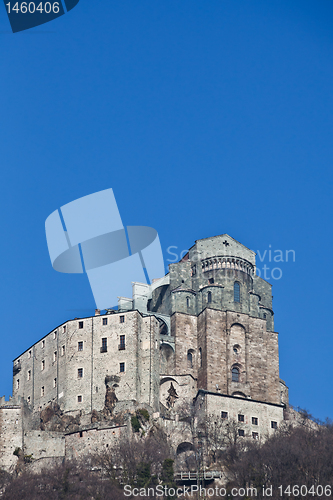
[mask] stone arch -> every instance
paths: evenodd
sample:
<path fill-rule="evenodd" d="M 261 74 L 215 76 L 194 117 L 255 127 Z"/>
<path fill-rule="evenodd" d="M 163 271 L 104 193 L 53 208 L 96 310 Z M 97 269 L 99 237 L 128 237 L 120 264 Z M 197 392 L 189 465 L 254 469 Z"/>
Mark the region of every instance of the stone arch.
<path fill-rule="evenodd" d="M 160 381 L 160 385 L 164 384 L 165 383 L 171 381 L 169 382 L 173 382 L 178 385 L 179 385 L 177 381 L 172 377 L 163 377 Z"/>
<path fill-rule="evenodd" d="M 181 442 L 177 447 L 176 454 L 179 455 L 182 453 L 190 452 L 194 450 L 194 447 L 192 443 L 188 442 Z"/>
<path fill-rule="evenodd" d="M 232 393 L 232 396 L 237 397 L 247 398 L 246 397 L 246 396 L 243 392 L 237 391 L 236 391 Z"/>
<path fill-rule="evenodd" d="M 160 347 L 160 373 L 163 374 L 171 374 L 173 371 L 175 363 L 175 353 L 173 348 L 170 344 L 166 343 L 162 343 Z"/>

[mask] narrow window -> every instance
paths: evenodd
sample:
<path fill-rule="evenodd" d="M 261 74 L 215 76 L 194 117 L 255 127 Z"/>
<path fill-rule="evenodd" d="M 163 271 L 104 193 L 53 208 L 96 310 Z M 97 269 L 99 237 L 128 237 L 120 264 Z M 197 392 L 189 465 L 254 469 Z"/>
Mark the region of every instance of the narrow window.
<path fill-rule="evenodd" d="M 31 380 L 31 370 L 28 370 L 28 375 L 27 380 Z"/>
<path fill-rule="evenodd" d="M 120 364 L 120 372 L 125 372 L 125 363 L 123 362 L 121 363 Z"/>
<path fill-rule="evenodd" d="M 208 280 L 209 284 L 213 284 L 214 282 L 214 278 L 211 278 Z"/>
<path fill-rule="evenodd" d="M 84 437 L 83 436 L 83 431 L 80 431 L 79 434 L 80 438 Z"/>
<path fill-rule="evenodd" d="M 44 396 L 45 392 L 45 389 L 43 385 L 41 388 L 41 396 Z"/>
<path fill-rule="evenodd" d="M 19 379 L 17 379 L 17 383 L 16 386 L 17 384 L 17 389 L 19 389 L 20 383 Z"/>
<path fill-rule="evenodd" d="M 245 433 L 243 429 L 238 429 L 238 434 L 240 437 L 244 437 Z"/>
<path fill-rule="evenodd" d="M 64 325 L 63 328 L 63 333 L 67 332 L 66 331 L 66 325 Z"/>
<path fill-rule="evenodd" d="M 78 351 L 83 351 L 83 341 L 79 341 L 78 344 Z"/>
<path fill-rule="evenodd" d="M 31 358 L 31 351 L 30 349 L 28 357 Z"/>
<path fill-rule="evenodd" d="M 252 438 L 256 440 L 260 439 L 259 438 L 259 434 L 256 432 L 252 432 Z"/>
<path fill-rule="evenodd" d="M 65 353 L 65 347 L 63 344 L 62 349 L 62 357 Z"/>
<path fill-rule="evenodd" d="M 202 350 L 200 346 L 199 351 L 199 366 L 201 369 L 202 365 Z"/>
<path fill-rule="evenodd" d="M 45 340 L 42 340 L 42 342 L 41 347 L 44 348 L 45 346 Z"/>
<path fill-rule="evenodd" d="M 98 393 L 98 386 L 96 386 L 96 393 Z"/>
<path fill-rule="evenodd" d="M 190 306 L 190 298 L 188 297 L 186 299 L 186 303 L 188 309 Z"/>
<path fill-rule="evenodd" d="M 277 429 L 277 422 L 273 421 L 271 421 L 271 428 L 273 429 Z"/>
<path fill-rule="evenodd" d="M 79 324 L 79 329 L 83 329 L 83 321 L 80 321 Z"/>
<path fill-rule="evenodd" d="M 56 388 L 57 384 L 57 378 L 54 378 L 53 383 L 53 387 Z"/>
<path fill-rule="evenodd" d="M 55 331 L 54 334 L 54 339 L 58 338 L 57 337 L 57 331 Z"/>
<path fill-rule="evenodd" d="M 83 368 L 78 368 L 78 378 L 83 378 Z"/>
<path fill-rule="evenodd" d="M 263 316 L 264 319 L 268 318 L 267 317 L 266 313 L 264 313 Z"/>
<path fill-rule="evenodd" d="M 31 396 L 28 396 L 27 401 L 30 405 L 31 398 L 29 397 Z"/>
<path fill-rule="evenodd" d="M 120 339 L 119 350 L 125 350 L 125 335 L 120 335 Z"/>
<path fill-rule="evenodd" d="M 239 382 L 239 368 L 237 367 L 233 367 L 232 370 L 232 381 L 235 382 Z"/>
<path fill-rule="evenodd" d="M 120 323 L 124 323 L 125 321 L 125 316 L 120 316 Z"/>
<path fill-rule="evenodd" d="M 107 338 L 102 338 L 102 343 L 101 352 L 107 352 Z"/>
<path fill-rule="evenodd" d="M 57 361 L 57 351 L 54 351 L 54 357 L 53 355 L 54 361 Z"/>
<path fill-rule="evenodd" d="M 78 402 L 81 403 L 82 401 L 82 395 L 78 395 Z M 82 437 L 81 434 L 80 432 L 80 437 Z"/>
<path fill-rule="evenodd" d="M 213 302 L 212 301 L 212 294 L 209 290 L 207 297 L 208 304 L 209 303 Z"/>
<path fill-rule="evenodd" d="M 45 368 L 45 360 L 42 360 L 41 365 L 41 370 L 43 371 Z"/>
<path fill-rule="evenodd" d="M 103 318 L 102 323 L 104 326 L 108 324 L 108 318 Z"/>
<path fill-rule="evenodd" d="M 235 282 L 234 285 L 234 301 L 236 302 L 240 302 L 240 284 L 237 282 Z"/>
<path fill-rule="evenodd" d="M 252 424 L 254 425 L 258 425 L 258 418 L 256 417 L 252 417 Z"/>
<path fill-rule="evenodd" d="M 244 415 L 240 414 L 238 414 L 238 421 L 240 422 L 244 422 Z"/>
<path fill-rule="evenodd" d="M 188 350 L 187 357 L 187 365 L 189 369 L 192 369 L 193 367 L 193 357 L 191 352 L 189 351 Z"/>
<path fill-rule="evenodd" d="M 224 411 L 222 411 L 221 414 L 221 418 L 224 419 L 228 419 L 228 412 Z"/>

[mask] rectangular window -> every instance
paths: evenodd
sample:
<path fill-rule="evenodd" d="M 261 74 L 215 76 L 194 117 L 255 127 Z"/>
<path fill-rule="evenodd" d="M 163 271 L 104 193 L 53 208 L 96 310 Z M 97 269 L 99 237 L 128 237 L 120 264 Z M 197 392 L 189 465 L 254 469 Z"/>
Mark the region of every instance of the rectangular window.
<path fill-rule="evenodd" d="M 66 331 L 66 325 L 64 325 L 63 328 L 63 333 L 67 332 Z"/>
<path fill-rule="evenodd" d="M 240 422 L 244 422 L 244 415 L 238 414 L 238 421 Z"/>
<path fill-rule="evenodd" d="M 108 318 L 103 318 L 102 323 L 104 326 L 108 324 Z"/>
<path fill-rule="evenodd" d="M 213 284 L 214 282 L 214 278 L 211 278 L 208 280 L 209 284 Z"/>
<path fill-rule="evenodd" d="M 238 435 L 242 437 L 244 437 L 245 433 L 243 429 L 238 429 Z"/>
<path fill-rule="evenodd" d="M 83 341 L 79 341 L 78 344 L 78 351 L 83 351 Z"/>
<path fill-rule="evenodd" d="M 273 429 L 277 429 L 278 425 L 277 427 L 277 422 L 273 421 L 271 421 L 271 428 Z"/>
<path fill-rule="evenodd" d="M 41 370 L 44 370 L 45 368 L 45 360 L 42 360 L 41 365 Z"/>
<path fill-rule="evenodd" d="M 120 364 L 120 372 L 125 372 L 125 363 L 123 362 L 121 363 Z"/>
<path fill-rule="evenodd" d="M 102 338 L 102 343 L 101 352 L 107 352 L 107 338 Z"/>
<path fill-rule="evenodd" d="M 65 346 L 62 346 L 62 356 L 65 355 Z"/>
<path fill-rule="evenodd" d="M 18 378 L 17 380 L 17 384 L 15 385 L 17 385 L 17 389 L 19 389 L 20 382 Z"/>
<path fill-rule="evenodd" d="M 41 396 L 44 396 L 45 392 L 44 386 L 42 386 L 41 389 Z"/>
<path fill-rule="evenodd" d="M 57 331 L 55 331 L 54 334 L 54 339 L 58 338 L 57 337 Z"/>
<path fill-rule="evenodd" d="M 54 362 L 57 361 L 57 351 L 54 351 L 54 357 L 53 355 Z"/>
<path fill-rule="evenodd" d="M 78 402 L 81 403 L 82 401 L 82 395 L 78 395 Z"/>
<path fill-rule="evenodd" d="M 83 321 L 80 321 L 79 324 L 79 329 L 83 329 Z"/>
<path fill-rule="evenodd" d="M 252 438 L 256 440 L 260 439 L 259 438 L 259 434 L 256 432 L 252 432 Z"/>
<path fill-rule="evenodd" d="M 83 368 L 78 368 L 78 378 L 83 378 Z"/>
<path fill-rule="evenodd" d="M 31 380 L 31 370 L 29 370 L 28 373 L 27 380 Z"/>
<path fill-rule="evenodd" d="M 222 411 L 221 414 L 221 418 L 224 419 L 228 419 L 228 412 Z"/>
<path fill-rule="evenodd" d="M 125 321 L 125 316 L 120 316 L 120 323 L 124 323 Z"/>
<path fill-rule="evenodd" d="M 119 350 L 125 350 L 125 335 L 120 335 L 120 339 Z"/>
<path fill-rule="evenodd" d="M 53 387 L 56 388 L 57 384 L 57 378 L 54 378 L 53 383 Z"/>
<path fill-rule="evenodd" d="M 252 424 L 254 425 L 258 425 L 258 418 L 256 417 L 252 417 Z"/>

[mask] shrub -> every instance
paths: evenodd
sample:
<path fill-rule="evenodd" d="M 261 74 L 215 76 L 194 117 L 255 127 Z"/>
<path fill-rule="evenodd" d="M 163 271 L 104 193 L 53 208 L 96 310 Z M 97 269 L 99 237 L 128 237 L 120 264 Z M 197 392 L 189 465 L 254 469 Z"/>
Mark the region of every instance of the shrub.
<path fill-rule="evenodd" d="M 141 425 L 139 420 L 137 416 L 135 415 L 134 414 L 131 418 L 131 424 L 134 431 L 135 432 L 139 432 L 141 428 Z"/>
<path fill-rule="evenodd" d="M 147 421 L 149 421 L 150 415 L 149 417 L 149 412 L 145 409 L 141 408 L 143 409 L 140 409 L 136 412 L 138 413 Z"/>

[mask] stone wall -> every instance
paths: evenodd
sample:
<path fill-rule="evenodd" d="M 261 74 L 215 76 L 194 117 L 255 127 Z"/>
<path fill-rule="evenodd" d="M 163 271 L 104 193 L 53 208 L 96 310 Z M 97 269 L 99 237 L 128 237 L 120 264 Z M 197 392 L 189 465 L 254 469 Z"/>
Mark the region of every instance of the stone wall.
<path fill-rule="evenodd" d="M 17 463 L 18 457 L 12 453 L 18 448 L 22 449 L 22 414 L 20 405 L 4 404 L 2 397 L 2 403 L 0 407 L 0 469 L 4 469 L 8 471 L 13 471 Z"/>

